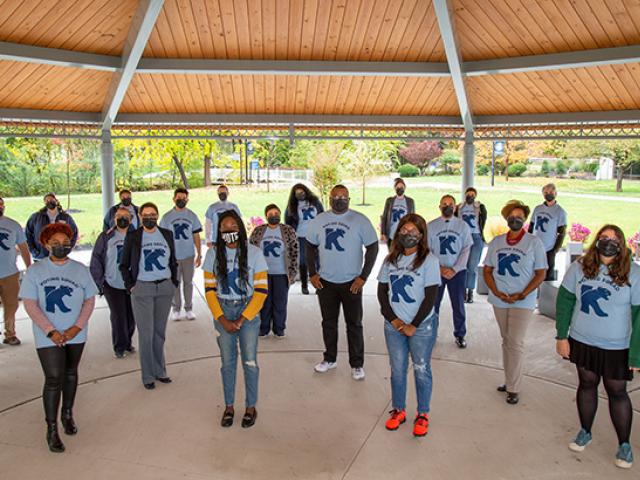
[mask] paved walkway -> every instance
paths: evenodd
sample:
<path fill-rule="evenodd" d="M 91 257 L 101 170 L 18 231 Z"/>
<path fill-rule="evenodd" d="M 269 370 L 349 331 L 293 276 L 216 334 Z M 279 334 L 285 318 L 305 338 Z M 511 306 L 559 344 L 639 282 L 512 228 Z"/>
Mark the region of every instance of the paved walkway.
<path fill-rule="evenodd" d="M 495 388 L 502 380 L 498 329 L 484 296 L 468 308 L 469 349 L 459 351 L 453 343 L 450 307 L 445 303 L 434 359 L 434 387 L 431 429 L 426 439 L 412 438 L 410 421 L 394 433 L 383 428 L 390 401 L 389 372 L 381 320 L 375 295 L 375 282 L 368 282 L 365 292 L 366 381 L 351 381 L 342 334 L 339 368 L 325 375 L 313 374 L 313 365 L 321 359 L 322 343 L 317 297 L 301 295 L 297 284 L 291 291 L 287 339 L 261 339 L 259 359 L 261 371 L 259 419 L 251 430 L 218 427 L 223 408 L 219 356 L 211 321 L 202 293 L 200 277 L 195 305 L 198 320 L 173 322 L 168 325 L 166 352 L 173 383 L 148 392 L 142 388 L 137 354 L 118 361 L 111 353 L 108 314 L 104 300 L 100 299 L 90 327 L 89 340 L 81 366 L 81 380 L 75 412 L 80 431 L 76 437 L 64 437 L 68 452 L 58 455 L 47 452 L 41 401 L 42 375 L 33 346 L 30 321 L 19 311 L 18 333 L 25 343 L 20 347 L 0 346 L 0 461 L 3 479 L 133 478 L 140 479 L 362 479 L 421 478 L 441 479 L 637 478 L 637 469 L 622 472 L 612 464 L 617 444 L 604 399 L 594 428 L 594 442 L 579 456 L 565 447 L 579 425 L 575 408 L 575 375 L 572 366 L 555 356 L 553 321 L 537 315 L 527 335 L 526 378 L 519 406 L 509 406 Z M 637 457 L 640 453 L 640 428 L 637 421 L 631 440 Z M 640 405 L 640 382 L 636 380 L 630 385 L 637 412 Z M 241 414 L 243 399 L 242 377 L 239 373 L 237 407 Z M 415 398 L 410 378 L 408 409 L 414 410 Z"/>

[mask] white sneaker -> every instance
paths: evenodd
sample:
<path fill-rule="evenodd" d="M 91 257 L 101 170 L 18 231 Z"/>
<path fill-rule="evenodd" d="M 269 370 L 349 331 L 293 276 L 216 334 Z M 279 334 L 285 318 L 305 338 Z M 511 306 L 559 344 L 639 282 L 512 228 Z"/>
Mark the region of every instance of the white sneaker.
<path fill-rule="evenodd" d="M 363 368 L 362 367 L 358 367 L 356 368 L 352 368 L 351 370 L 352 374 L 352 378 L 357 381 L 360 381 L 365 379 L 365 372 Z"/>
<path fill-rule="evenodd" d="M 322 361 L 321 363 L 317 364 L 314 368 L 315 372 L 320 373 L 325 373 L 328 371 L 337 367 L 337 363 L 336 362 L 332 362 Z"/>
<path fill-rule="evenodd" d="M 172 310 L 172 312 L 170 316 L 170 319 L 173 321 L 179 321 L 182 319 L 181 312 L 180 310 Z"/>
<path fill-rule="evenodd" d="M 185 311 L 185 319 L 191 321 L 196 320 L 196 316 L 192 310 L 187 310 L 189 311 Z"/>

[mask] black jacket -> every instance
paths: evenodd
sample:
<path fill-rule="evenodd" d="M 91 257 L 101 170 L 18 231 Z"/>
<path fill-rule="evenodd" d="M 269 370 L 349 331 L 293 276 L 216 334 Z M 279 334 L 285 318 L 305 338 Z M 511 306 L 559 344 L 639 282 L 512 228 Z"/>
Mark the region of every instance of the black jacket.
<path fill-rule="evenodd" d="M 136 284 L 139 271 L 140 255 L 141 255 L 143 227 L 127 233 L 124 243 L 121 262 L 119 266 L 127 290 L 130 291 Z M 171 273 L 171 280 L 176 287 L 179 285 L 177 267 L 177 262 L 175 252 L 175 244 L 173 238 L 173 232 L 163 228 L 157 227 L 163 236 L 169 247 L 170 251 L 169 266 Z"/>
<path fill-rule="evenodd" d="M 380 229 L 382 235 L 389 236 L 390 231 L 392 223 L 391 218 L 392 213 L 392 209 L 396 196 L 392 196 L 387 198 L 385 204 L 383 213 L 381 217 Z M 408 210 L 408 214 L 415 213 L 415 203 L 413 199 L 409 197 L 405 196 L 407 206 Z"/>
<path fill-rule="evenodd" d="M 47 212 L 47 208 L 44 207 L 31 215 L 27 222 L 25 231 L 28 247 L 33 258 L 37 260 L 45 258 L 49 256 L 49 252 L 44 246 L 40 244 L 39 238 L 41 232 L 50 222 Z M 75 247 L 78 237 L 78 229 L 71 215 L 59 208 L 55 222 L 58 223 L 65 223 L 69 225 L 73 231 L 73 235 L 71 239 L 71 246 Z"/>

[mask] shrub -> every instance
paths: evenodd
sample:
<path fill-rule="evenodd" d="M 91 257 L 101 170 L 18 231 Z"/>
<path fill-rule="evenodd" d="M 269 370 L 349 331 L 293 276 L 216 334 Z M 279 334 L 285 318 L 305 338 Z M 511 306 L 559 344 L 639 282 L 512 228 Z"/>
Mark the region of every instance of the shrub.
<path fill-rule="evenodd" d="M 483 176 L 484 175 L 488 175 L 490 172 L 490 168 L 488 165 L 484 164 L 477 166 L 476 171 L 477 175 Z"/>
<path fill-rule="evenodd" d="M 416 177 L 420 174 L 420 169 L 417 167 L 413 165 L 409 164 L 403 164 L 405 165 L 401 165 L 398 169 L 398 172 L 399 176 L 403 178 Z"/>
<path fill-rule="evenodd" d="M 508 169 L 509 176 L 516 177 L 520 177 L 527 170 L 527 166 L 521 163 L 516 163 L 514 164 L 509 166 Z"/>

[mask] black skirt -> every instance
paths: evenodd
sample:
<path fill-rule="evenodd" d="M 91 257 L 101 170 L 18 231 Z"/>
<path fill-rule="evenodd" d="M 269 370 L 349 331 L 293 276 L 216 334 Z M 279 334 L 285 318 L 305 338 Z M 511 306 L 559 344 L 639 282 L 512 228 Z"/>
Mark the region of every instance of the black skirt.
<path fill-rule="evenodd" d="M 629 368 L 629 349 L 615 350 L 609 350 L 585 344 L 569 337 L 570 347 L 570 361 L 577 366 L 597 374 L 605 379 L 630 381 L 633 377 L 633 373 Z"/>

